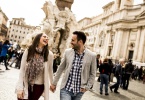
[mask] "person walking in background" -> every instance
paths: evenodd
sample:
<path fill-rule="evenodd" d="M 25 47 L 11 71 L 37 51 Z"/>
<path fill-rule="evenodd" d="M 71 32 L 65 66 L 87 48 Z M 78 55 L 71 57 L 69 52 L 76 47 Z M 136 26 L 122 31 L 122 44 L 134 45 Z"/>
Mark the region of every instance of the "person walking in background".
<path fill-rule="evenodd" d="M 138 71 L 138 79 L 139 81 L 142 80 L 143 68 L 143 66 L 141 66 Z"/>
<path fill-rule="evenodd" d="M 139 69 L 137 65 L 133 72 L 133 79 L 136 80 L 137 79 L 139 74 Z"/>
<path fill-rule="evenodd" d="M 102 63 L 100 59 L 100 54 L 97 54 L 96 63 L 97 61 L 97 69 L 101 68 L 100 67 L 101 62 Z M 100 73 L 97 80 L 99 83 L 100 81 Z"/>
<path fill-rule="evenodd" d="M 57 54 L 55 55 L 54 55 L 53 68 L 53 73 L 55 73 L 56 72 L 61 60 L 60 56 L 61 55 Z"/>
<path fill-rule="evenodd" d="M 143 73 L 143 85 L 145 82 L 145 68 L 144 66 Z"/>
<path fill-rule="evenodd" d="M 18 55 L 18 51 L 15 49 L 12 56 L 11 62 L 9 66 L 12 67 L 13 63 L 15 63 L 17 59 Z"/>
<path fill-rule="evenodd" d="M 113 82 L 114 73 L 112 72 L 114 65 L 111 59 L 108 59 L 108 63 L 110 67 L 111 73 L 109 75 L 109 82 Z"/>
<path fill-rule="evenodd" d="M 10 70 L 9 69 L 7 65 L 7 54 L 8 50 L 11 45 L 10 46 L 9 40 L 7 40 L 3 43 L 2 48 L 0 55 L 0 64 L 3 60 L 4 62 L 4 63 L 6 70 Z"/>
<path fill-rule="evenodd" d="M 18 82 L 16 86 L 16 91 L 18 99 L 19 100 L 38 100 L 44 91 L 44 100 L 49 100 L 49 80 L 52 85 L 53 77 L 53 68 L 52 70 L 53 64 L 53 54 L 52 52 L 48 50 L 48 37 L 46 34 L 42 33 L 41 34 L 37 34 L 32 43 L 28 48 L 28 49 L 25 50 L 23 55 L 22 58 L 20 71 L 19 78 Z"/>
<path fill-rule="evenodd" d="M 108 64 L 108 60 L 106 57 L 103 62 L 100 66 L 99 70 L 100 74 L 100 81 L 101 79 L 100 88 L 100 94 L 104 93 L 103 92 L 103 84 L 105 84 L 105 95 L 109 95 L 108 90 L 109 74 L 111 73 L 110 65 Z"/>
<path fill-rule="evenodd" d="M 83 33 L 85 32 L 75 31 L 72 36 L 71 42 L 72 48 L 68 49 L 65 50 L 64 55 L 59 66 L 57 71 L 54 77 L 54 79 L 53 83 L 50 87 L 51 91 L 54 92 L 56 88 L 56 86 L 59 80 L 62 73 L 64 72 L 63 78 L 62 81 L 60 88 L 60 100 L 81 100 L 82 97 L 85 92 L 91 88 L 94 83 L 96 74 L 96 56 L 93 52 L 86 48 L 85 47 L 84 45 L 86 41 L 86 35 Z"/>
<path fill-rule="evenodd" d="M 123 89 L 128 90 L 129 83 L 130 77 L 134 69 L 134 67 L 132 63 L 132 60 L 129 60 L 127 64 L 125 66 L 125 75 L 123 83 Z"/>
<path fill-rule="evenodd" d="M 9 63 L 11 59 L 15 50 L 14 51 L 13 47 L 10 47 L 8 50 L 7 54 L 9 55 L 8 60 Z"/>
<path fill-rule="evenodd" d="M 21 50 L 18 55 L 16 59 L 18 59 L 16 61 L 15 68 L 21 69 L 20 68 L 21 60 L 24 52 L 25 51 L 21 49 Z"/>
<path fill-rule="evenodd" d="M 110 86 L 110 89 L 112 93 L 112 89 L 114 89 L 114 93 L 119 93 L 118 90 L 120 82 L 121 75 L 122 71 L 122 67 L 124 64 L 124 59 L 120 59 L 119 62 L 119 64 L 115 65 L 116 67 L 115 74 L 115 78 L 116 76 L 117 81 L 114 85 Z"/>
<path fill-rule="evenodd" d="M 125 84 L 125 72 L 126 74 L 125 69 L 125 65 L 123 65 L 122 68 L 122 70 L 120 82 L 120 87 L 123 88 Z"/>

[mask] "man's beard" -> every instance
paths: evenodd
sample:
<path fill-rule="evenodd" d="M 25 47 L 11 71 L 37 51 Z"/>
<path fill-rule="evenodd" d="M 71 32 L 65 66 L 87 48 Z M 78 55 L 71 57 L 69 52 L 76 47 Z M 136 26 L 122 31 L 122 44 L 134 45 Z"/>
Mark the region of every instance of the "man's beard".
<path fill-rule="evenodd" d="M 78 50 L 80 48 L 78 46 L 74 46 L 72 47 L 74 50 Z"/>

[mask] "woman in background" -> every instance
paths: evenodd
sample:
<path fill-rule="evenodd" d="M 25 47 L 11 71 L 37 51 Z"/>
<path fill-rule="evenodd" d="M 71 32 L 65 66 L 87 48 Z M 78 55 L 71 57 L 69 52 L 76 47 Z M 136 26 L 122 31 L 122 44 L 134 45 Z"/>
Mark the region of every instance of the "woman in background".
<path fill-rule="evenodd" d="M 111 74 L 111 69 L 109 63 L 108 65 L 108 60 L 106 57 L 103 62 L 103 64 L 101 64 L 99 69 L 100 73 L 100 77 L 101 81 L 100 86 L 100 93 L 102 96 L 103 90 L 103 84 L 105 84 L 105 95 L 110 95 L 108 94 L 108 90 L 109 76 L 110 72 Z"/>

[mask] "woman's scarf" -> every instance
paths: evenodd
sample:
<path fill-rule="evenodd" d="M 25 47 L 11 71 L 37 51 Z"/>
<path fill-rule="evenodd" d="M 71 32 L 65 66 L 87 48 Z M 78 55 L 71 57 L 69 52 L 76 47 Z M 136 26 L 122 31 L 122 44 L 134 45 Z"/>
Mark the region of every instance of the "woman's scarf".
<path fill-rule="evenodd" d="M 35 79 L 37 79 L 39 75 L 43 70 L 43 66 L 44 60 L 42 53 L 42 49 L 40 49 L 36 48 L 36 54 L 39 54 L 39 57 L 36 58 L 35 56 L 28 61 L 27 64 L 26 75 L 26 79 L 27 79 L 29 84 L 34 84 Z"/>

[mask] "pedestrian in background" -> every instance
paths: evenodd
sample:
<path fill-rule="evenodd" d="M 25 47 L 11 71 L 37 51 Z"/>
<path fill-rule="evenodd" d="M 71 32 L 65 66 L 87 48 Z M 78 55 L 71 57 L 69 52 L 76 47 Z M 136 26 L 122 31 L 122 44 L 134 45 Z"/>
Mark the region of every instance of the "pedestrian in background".
<path fill-rule="evenodd" d="M 11 59 L 15 50 L 14 49 L 13 47 L 10 47 L 8 50 L 7 54 L 9 55 L 8 59 L 7 59 L 9 63 Z"/>
<path fill-rule="evenodd" d="M 102 62 L 100 59 L 100 54 L 97 54 L 96 63 L 97 61 L 97 69 L 101 68 L 100 67 L 100 65 Z M 99 83 L 100 81 L 100 73 L 97 80 Z"/>
<path fill-rule="evenodd" d="M 145 68 L 144 66 L 143 73 L 143 85 L 145 82 Z"/>
<path fill-rule="evenodd" d="M 15 68 L 21 69 L 20 68 L 21 61 L 24 51 L 22 48 L 18 55 L 16 59 L 18 59 L 16 61 Z"/>
<path fill-rule="evenodd" d="M 109 76 L 111 72 L 111 69 L 109 63 L 108 65 L 108 60 L 109 59 L 105 58 L 102 64 L 101 64 L 99 69 L 100 73 L 100 81 L 101 79 L 100 88 L 100 93 L 102 96 L 103 92 L 103 86 L 105 83 L 105 95 L 109 95 L 108 90 Z"/>
<path fill-rule="evenodd" d="M 6 70 L 10 70 L 9 69 L 7 66 L 7 53 L 10 46 L 11 46 L 9 40 L 7 40 L 3 43 L 2 48 L 0 55 L 0 63 L 4 61 L 4 63 Z"/>
<path fill-rule="evenodd" d="M 112 61 L 112 59 L 108 59 L 108 63 L 110 67 L 111 73 L 109 75 L 109 83 L 112 82 L 113 82 L 113 80 L 114 74 L 112 70 L 113 70 L 114 65 Z"/>
<path fill-rule="evenodd" d="M 142 79 L 143 71 L 143 66 L 141 66 L 138 71 L 138 79 L 140 82 L 143 78 Z"/>
<path fill-rule="evenodd" d="M 115 74 L 115 78 L 116 76 L 117 81 L 114 85 L 110 86 L 111 93 L 112 92 L 114 88 L 114 93 L 119 93 L 118 90 L 120 83 L 121 76 L 122 72 L 122 67 L 124 64 L 124 59 L 120 59 L 119 62 L 119 64 L 115 65 L 116 67 Z"/>
<path fill-rule="evenodd" d="M 128 90 L 129 83 L 130 77 L 134 69 L 134 64 L 133 66 L 132 61 L 131 58 L 125 66 L 125 73 L 123 85 L 123 89 Z"/>
<path fill-rule="evenodd" d="M 48 37 L 46 34 L 42 33 L 37 35 L 36 36 L 33 41 L 31 45 L 25 51 L 22 57 L 21 66 L 20 70 L 19 79 L 16 87 L 16 91 L 18 99 L 19 100 L 25 100 L 23 99 L 32 100 L 38 100 L 44 91 L 44 100 L 49 100 L 49 80 L 52 85 L 53 77 L 53 68 L 52 70 L 53 62 L 53 54 L 52 52 L 48 50 Z"/>
<path fill-rule="evenodd" d="M 64 55 L 59 66 L 57 71 L 54 77 L 53 85 L 50 86 L 51 91 L 55 92 L 56 86 L 59 80 L 62 73 L 64 72 L 63 78 L 62 81 L 60 88 L 60 100 L 81 100 L 82 97 L 84 93 L 92 87 L 94 83 L 96 74 L 96 57 L 95 53 L 94 53 L 86 48 L 85 49 L 86 35 L 83 33 L 85 32 L 75 31 L 72 36 L 71 42 L 72 48 L 68 49 L 65 50 Z"/>
<path fill-rule="evenodd" d="M 53 68 L 53 73 L 55 73 L 56 72 L 59 65 L 61 61 L 60 55 L 59 54 L 55 54 L 57 55 L 54 55 Z"/>
<path fill-rule="evenodd" d="M 18 53 L 17 49 L 15 49 L 12 56 L 10 65 L 8 66 L 12 67 L 13 63 L 15 63 L 17 59 Z"/>

